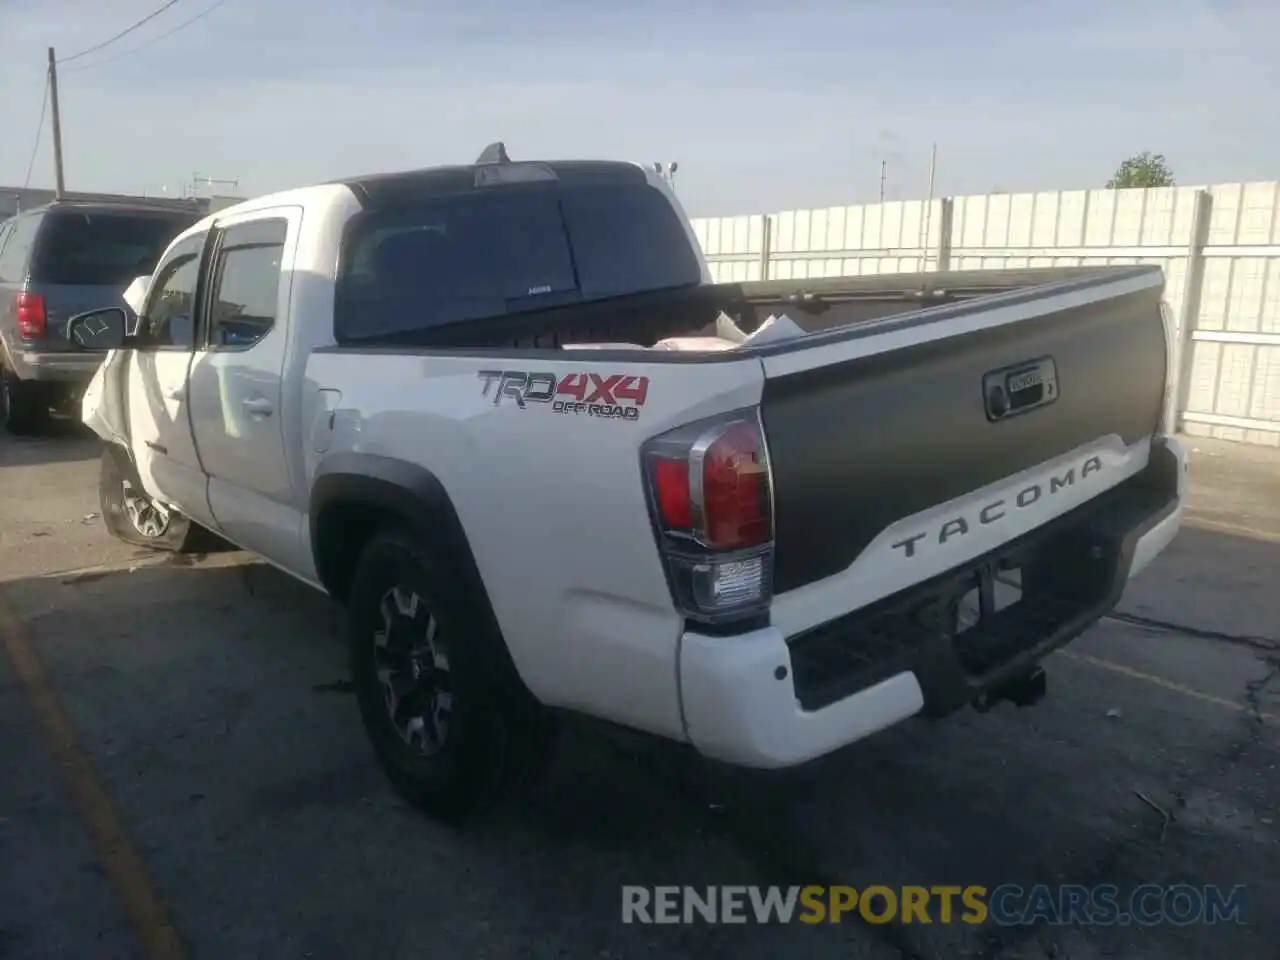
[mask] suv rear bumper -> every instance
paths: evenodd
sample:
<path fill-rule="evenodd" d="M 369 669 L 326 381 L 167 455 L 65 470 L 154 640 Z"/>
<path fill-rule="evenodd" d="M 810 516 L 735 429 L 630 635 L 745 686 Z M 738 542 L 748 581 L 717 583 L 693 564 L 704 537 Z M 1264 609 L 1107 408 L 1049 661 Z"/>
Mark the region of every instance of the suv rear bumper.
<path fill-rule="evenodd" d="M 780 768 L 802 764 L 920 713 L 944 716 L 1035 666 L 1043 657 L 1078 636 L 1116 606 L 1130 577 L 1141 571 L 1172 541 L 1180 525 L 1187 459 L 1184 446 L 1173 437 L 1154 440 L 1147 469 L 1102 495 L 976 563 L 795 637 L 784 637 L 775 626 L 728 637 L 685 632 L 679 649 L 681 704 L 687 736 L 697 750 L 709 758 L 749 767 Z M 955 639 L 932 619 L 921 620 L 920 612 L 953 597 L 959 581 L 1008 557 L 1024 558 L 1028 570 L 1039 564 L 1040 594 L 1027 585 L 1026 599 Z"/>
<path fill-rule="evenodd" d="M 86 353 L 67 351 L 44 351 L 19 348 L 9 351 L 14 373 L 22 380 L 45 382 L 87 384 L 105 358 L 104 353 Z"/>

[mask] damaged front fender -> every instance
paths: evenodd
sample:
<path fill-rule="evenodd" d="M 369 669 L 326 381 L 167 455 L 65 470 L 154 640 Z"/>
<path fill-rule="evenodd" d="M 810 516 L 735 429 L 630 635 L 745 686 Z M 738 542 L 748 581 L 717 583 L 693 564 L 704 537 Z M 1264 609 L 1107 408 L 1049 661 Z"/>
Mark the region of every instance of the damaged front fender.
<path fill-rule="evenodd" d="M 127 421 L 125 415 L 124 395 L 130 350 L 111 350 L 107 354 L 86 388 L 81 405 L 81 420 L 102 439 L 128 448 Z"/>
<path fill-rule="evenodd" d="M 109 351 L 95 373 L 85 391 L 81 406 L 81 421 L 105 441 L 129 448 L 125 400 L 127 383 L 128 361 L 132 351 L 118 349 Z M 151 276 L 140 276 L 135 278 L 121 297 L 136 316 L 140 316 L 151 280 Z"/>

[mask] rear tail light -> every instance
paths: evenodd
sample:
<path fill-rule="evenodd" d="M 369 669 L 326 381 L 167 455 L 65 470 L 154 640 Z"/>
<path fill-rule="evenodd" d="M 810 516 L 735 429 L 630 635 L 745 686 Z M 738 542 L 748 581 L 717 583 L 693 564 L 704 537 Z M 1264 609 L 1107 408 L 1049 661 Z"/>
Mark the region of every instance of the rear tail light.
<path fill-rule="evenodd" d="M 677 607 L 686 618 L 708 623 L 721 623 L 757 614 L 768 608 L 772 598 L 773 544 L 772 486 L 766 444 L 757 413 L 754 409 L 684 426 L 648 441 L 641 455 L 658 542 Z"/>
<path fill-rule="evenodd" d="M 46 337 L 46 321 L 47 317 L 43 295 L 22 292 L 17 294 L 16 301 L 16 310 L 19 333 L 22 340 L 40 340 Z"/>

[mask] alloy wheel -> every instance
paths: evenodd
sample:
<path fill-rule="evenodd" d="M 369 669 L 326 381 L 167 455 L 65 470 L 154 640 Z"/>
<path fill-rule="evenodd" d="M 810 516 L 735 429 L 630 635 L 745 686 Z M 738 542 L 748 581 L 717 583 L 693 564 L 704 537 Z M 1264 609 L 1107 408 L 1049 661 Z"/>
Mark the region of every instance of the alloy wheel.
<path fill-rule="evenodd" d="M 122 496 L 124 509 L 132 525 L 137 532 L 148 539 L 157 539 L 163 536 L 170 524 L 170 514 L 167 508 L 156 503 L 140 491 L 136 490 L 129 480 L 122 480 Z"/>
<path fill-rule="evenodd" d="M 375 667 L 389 718 L 404 743 L 420 755 L 436 755 L 445 745 L 453 710 L 450 666 L 436 620 L 419 594 L 407 588 L 395 587 L 384 594 L 380 603 L 382 629 L 374 631 Z"/>

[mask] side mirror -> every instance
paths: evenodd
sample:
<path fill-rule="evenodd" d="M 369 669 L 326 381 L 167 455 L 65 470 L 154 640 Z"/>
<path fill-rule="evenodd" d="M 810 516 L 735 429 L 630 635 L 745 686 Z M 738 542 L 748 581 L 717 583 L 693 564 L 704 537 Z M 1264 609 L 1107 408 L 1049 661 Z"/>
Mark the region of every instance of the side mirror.
<path fill-rule="evenodd" d="M 126 311 L 119 307 L 106 307 L 73 315 L 68 322 L 68 338 L 71 343 L 80 349 L 87 351 L 102 351 L 114 349 L 124 346 L 126 342 L 128 317 Z"/>

